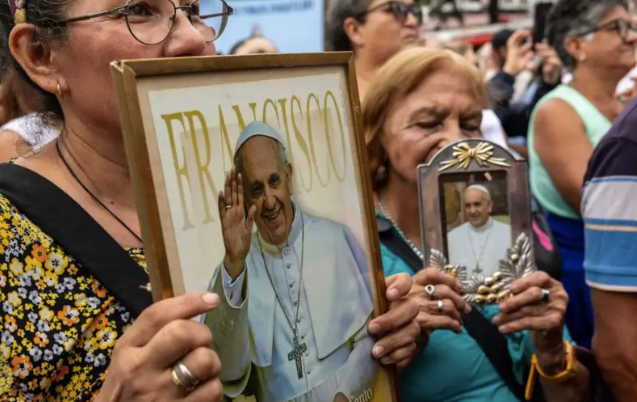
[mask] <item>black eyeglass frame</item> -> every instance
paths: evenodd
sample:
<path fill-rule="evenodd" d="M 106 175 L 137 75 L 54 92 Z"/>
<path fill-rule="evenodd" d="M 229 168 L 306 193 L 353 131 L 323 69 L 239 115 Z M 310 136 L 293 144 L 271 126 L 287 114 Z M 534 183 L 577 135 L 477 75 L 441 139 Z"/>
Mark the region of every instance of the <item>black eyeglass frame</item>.
<path fill-rule="evenodd" d="M 163 39 L 155 43 L 147 43 L 140 40 L 134 33 L 131 28 L 128 20 L 129 16 L 126 10 L 138 0 L 128 0 L 125 4 L 107 11 L 75 17 L 58 22 L 57 23 L 61 25 L 67 25 L 71 23 L 89 20 L 102 17 L 111 16 L 115 16 L 119 18 L 124 17 L 126 22 L 127 27 L 132 36 L 140 43 L 151 46 L 159 44 L 165 41 L 171 35 L 175 23 L 177 11 L 181 9 L 192 24 L 192 16 L 193 4 L 199 2 L 199 0 L 194 0 L 189 4 L 185 6 L 178 6 L 171 0 L 166 0 L 174 6 L 174 11 L 171 17 L 172 24 L 170 29 Z M 212 18 L 223 17 L 222 25 L 218 33 L 212 41 L 206 41 L 210 44 L 220 37 L 225 29 L 227 22 L 229 16 L 233 15 L 234 9 L 227 4 L 225 0 L 218 0 L 223 4 L 225 12 L 201 15 L 197 16 L 202 20 Z"/>
<path fill-rule="evenodd" d="M 576 36 L 582 37 L 594 33 L 601 31 L 615 31 L 620 37 L 624 42 L 629 31 L 637 34 L 637 23 L 629 21 L 625 19 L 616 19 L 603 24 L 580 33 Z"/>
<path fill-rule="evenodd" d="M 357 20 L 362 22 L 368 14 L 381 10 L 385 7 L 389 7 L 385 11 L 389 11 L 402 22 L 406 21 L 409 13 L 413 14 L 419 26 L 423 24 L 424 17 L 420 6 L 416 4 L 408 5 L 399 1 L 391 0 L 378 5 L 367 10 L 353 17 Z M 403 7 L 405 12 L 400 12 L 396 7 Z"/>

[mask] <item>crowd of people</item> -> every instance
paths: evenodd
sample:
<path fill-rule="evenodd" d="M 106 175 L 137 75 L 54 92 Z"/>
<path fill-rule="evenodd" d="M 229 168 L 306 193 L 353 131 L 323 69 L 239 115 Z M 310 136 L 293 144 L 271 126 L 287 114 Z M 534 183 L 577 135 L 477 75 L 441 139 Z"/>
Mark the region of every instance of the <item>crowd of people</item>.
<path fill-rule="evenodd" d="M 413 0 L 330 0 L 326 17 L 325 42 L 327 51 L 353 51 L 362 112 L 362 132 L 365 136 L 390 311 L 370 321 L 368 332 L 374 336 L 374 355 L 383 365 L 398 365 L 401 402 L 509 402 L 526 400 L 554 402 L 633 402 L 637 397 L 637 250 L 637 209 L 632 202 L 637 170 L 632 151 L 637 152 L 637 103 L 632 75 L 636 64 L 637 16 L 633 0 L 558 0 L 550 13 L 544 42 L 533 43 L 531 30 L 502 30 L 478 50 L 463 41 L 440 42 L 423 39 L 424 16 Z M 197 2 L 169 0 L 149 2 L 172 29 L 149 45 L 129 21 L 150 9 L 149 4 L 116 0 L 9 0 L 0 3 L 0 53 L 2 87 L 0 121 L 0 221 L 0 401 L 224 401 L 219 356 L 210 348 L 211 334 L 206 326 L 189 319 L 219 307 L 219 297 L 212 293 L 189 294 L 145 306 L 144 301 L 124 302 L 110 293 L 109 287 L 128 289 L 131 276 L 147 275 L 147 267 L 109 68 L 110 60 L 217 54 L 199 24 Z M 531 195 L 559 258 L 557 262 L 511 284 L 512 297 L 498 305 L 470 306 L 462 297 L 459 281 L 435 268 L 423 268 L 416 169 L 449 143 L 466 138 L 485 138 L 529 160 Z M 277 52 L 276 48 L 258 33 L 233 47 L 233 54 Z M 172 377 L 178 360 L 199 380 L 195 388 L 179 387 Z M 108 248 L 108 262 L 88 269 L 81 258 L 90 248 Z M 427 286 L 433 286 L 443 309 L 426 297 Z M 222 12 L 214 18 L 230 18 L 226 3 Z M 479 334 L 492 340 L 485 345 Z"/>

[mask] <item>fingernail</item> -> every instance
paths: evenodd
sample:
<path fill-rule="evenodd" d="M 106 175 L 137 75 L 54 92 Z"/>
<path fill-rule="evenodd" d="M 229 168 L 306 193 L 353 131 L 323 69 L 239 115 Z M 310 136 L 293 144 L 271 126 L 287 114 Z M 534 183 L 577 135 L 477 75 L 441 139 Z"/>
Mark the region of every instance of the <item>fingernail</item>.
<path fill-rule="evenodd" d="M 370 323 L 368 327 L 368 329 L 369 333 L 374 334 L 376 334 L 380 332 L 381 328 L 379 324 L 375 323 Z"/>
<path fill-rule="evenodd" d="M 374 346 L 372 350 L 372 355 L 376 358 L 378 358 L 382 356 L 385 350 L 384 347 L 380 346 Z"/>
<path fill-rule="evenodd" d="M 389 358 L 388 357 L 384 357 L 380 360 L 381 364 L 385 365 L 389 365 L 391 362 Z"/>
<path fill-rule="evenodd" d="M 211 306 L 215 306 L 218 305 L 219 301 L 219 298 L 217 294 L 211 293 L 207 293 L 203 295 L 203 299 L 205 303 Z"/>
<path fill-rule="evenodd" d="M 391 300 L 395 299 L 399 294 L 399 292 L 397 289 L 393 288 L 387 291 L 387 297 Z"/>
<path fill-rule="evenodd" d="M 467 314 L 471 312 L 472 308 L 471 309 L 471 305 L 467 304 L 465 308 L 465 313 L 467 313 Z"/>

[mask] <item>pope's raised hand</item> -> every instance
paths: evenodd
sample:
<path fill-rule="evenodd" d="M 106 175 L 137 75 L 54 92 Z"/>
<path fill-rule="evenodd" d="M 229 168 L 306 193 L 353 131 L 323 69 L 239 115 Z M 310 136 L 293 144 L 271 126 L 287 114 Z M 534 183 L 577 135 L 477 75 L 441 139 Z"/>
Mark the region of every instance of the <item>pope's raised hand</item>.
<path fill-rule="evenodd" d="M 250 208 L 246 215 L 246 210 L 244 202 L 242 174 L 237 174 L 234 170 L 226 175 L 224 190 L 219 194 L 218 205 L 221 220 L 222 232 L 226 253 L 224 259 L 224 267 L 232 279 L 236 279 L 244 269 L 245 264 L 245 260 L 250 249 L 252 229 L 256 208 L 254 205 Z"/>

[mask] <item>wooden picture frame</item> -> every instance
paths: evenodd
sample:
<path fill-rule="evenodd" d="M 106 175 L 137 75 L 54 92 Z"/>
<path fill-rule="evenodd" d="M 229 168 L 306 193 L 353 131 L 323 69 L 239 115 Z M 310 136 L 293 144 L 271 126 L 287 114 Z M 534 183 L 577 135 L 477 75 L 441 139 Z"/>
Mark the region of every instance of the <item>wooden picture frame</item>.
<path fill-rule="evenodd" d="M 426 264 L 454 275 L 463 283 L 463 298 L 473 304 L 495 304 L 510 296 L 508 285 L 518 278 L 530 275 L 535 269 L 527 161 L 523 159 L 518 159 L 507 150 L 492 142 L 482 139 L 467 139 L 450 144 L 438 152 L 428 164 L 419 166 L 418 181 L 420 198 L 421 230 Z"/>
<path fill-rule="evenodd" d="M 300 215 L 304 234 L 306 221 L 318 228 L 339 226 L 339 235 L 325 235 L 320 243 L 301 248 L 300 276 L 295 320 L 288 317 L 287 303 L 277 291 L 271 292 L 272 315 L 276 309 L 279 322 L 284 312 L 290 327 L 293 357 L 283 372 L 292 372 L 308 384 L 313 381 L 309 368 L 310 350 L 299 348 L 305 336 L 301 329 L 300 305 L 312 311 L 311 318 L 320 364 L 325 364 L 345 346 L 336 341 L 334 350 L 318 343 L 329 343 L 325 325 L 318 325 L 315 318 L 349 313 L 354 318 L 345 321 L 364 324 L 354 332 L 362 339 L 358 351 L 369 349 L 359 360 L 366 363 L 357 369 L 373 370 L 372 383 L 345 396 L 349 401 L 397 401 L 394 369 L 384 369 L 371 356 L 371 339 L 365 330 L 368 320 L 388 310 L 366 151 L 359 120 L 360 109 L 352 52 L 315 54 L 276 54 L 117 61 L 111 64 L 126 150 L 134 186 L 151 281 L 150 287 L 155 301 L 195 291 L 215 291 L 221 298 L 220 308 L 199 319 L 212 328 L 213 346 L 220 355 L 224 368 L 228 366 L 224 353 L 236 347 L 237 338 L 224 341 L 218 332 L 234 326 L 233 310 L 245 305 L 248 329 L 260 319 L 249 307 L 258 303 L 263 273 L 256 268 L 260 263 L 252 254 L 261 258 L 273 290 L 278 288 L 270 277 L 271 268 L 267 245 L 273 235 L 261 227 L 290 228 L 286 235 L 290 238 Z M 257 181 L 257 160 L 264 147 L 241 153 L 246 210 L 253 204 L 257 210 L 251 246 L 240 277 L 251 278 L 241 301 L 234 305 L 232 288 L 239 280 L 225 281 L 224 242 L 220 221 L 223 207 L 219 208 L 218 193 L 224 186 L 224 174 L 235 166 L 235 141 L 247 135 L 248 140 L 238 146 L 241 150 L 253 137 L 266 138 L 281 146 L 287 168 L 277 180 L 291 188 L 291 214 L 284 213 L 288 204 L 276 195 L 271 199 L 283 206 L 277 212 L 266 213 L 270 191 L 282 191 L 268 179 Z M 295 400 L 267 387 L 280 387 L 276 380 L 271 384 L 258 384 L 255 369 L 274 370 L 272 352 L 258 352 L 259 345 L 251 343 L 250 366 L 242 392 L 223 386 L 229 400 Z M 365 259 L 343 258 L 338 270 L 326 267 L 319 276 L 302 256 L 330 256 L 330 244 L 342 235 L 351 254 Z M 277 245 L 279 255 L 284 252 L 298 255 L 298 237 Z M 349 282 L 348 292 L 337 291 L 349 280 L 347 264 L 360 266 L 358 282 Z M 264 124 L 273 130 L 273 137 L 247 132 Z M 253 179 L 263 187 L 263 195 L 256 197 L 246 183 Z M 348 388 L 343 364 L 333 375 L 342 381 L 341 388 Z M 319 293 L 323 299 L 323 313 L 312 310 Z M 312 400 L 332 400 L 315 390 Z M 246 389 L 257 380 L 252 397 Z M 275 336 L 273 331 L 263 337 L 270 340 Z M 258 316 L 268 316 L 267 308 Z M 274 318 L 273 328 L 281 328 Z M 351 333 L 332 328 L 332 332 Z"/>

